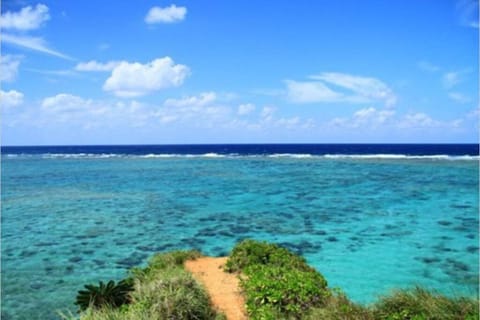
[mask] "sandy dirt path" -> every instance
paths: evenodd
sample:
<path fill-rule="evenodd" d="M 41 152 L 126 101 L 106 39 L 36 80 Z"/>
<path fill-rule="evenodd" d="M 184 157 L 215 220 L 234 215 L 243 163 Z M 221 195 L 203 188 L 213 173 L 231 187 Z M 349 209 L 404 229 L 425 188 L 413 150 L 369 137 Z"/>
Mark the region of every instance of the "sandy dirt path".
<path fill-rule="evenodd" d="M 226 257 L 217 258 L 209 257 L 203 257 L 195 260 L 190 260 L 185 262 L 185 268 L 193 275 L 195 279 L 203 284 L 211 297 L 214 307 L 225 314 L 228 320 L 246 320 L 245 302 L 240 292 L 239 281 L 236 275 L 228 273 L 223 271 L 223 267 L 227 259 Z"/>

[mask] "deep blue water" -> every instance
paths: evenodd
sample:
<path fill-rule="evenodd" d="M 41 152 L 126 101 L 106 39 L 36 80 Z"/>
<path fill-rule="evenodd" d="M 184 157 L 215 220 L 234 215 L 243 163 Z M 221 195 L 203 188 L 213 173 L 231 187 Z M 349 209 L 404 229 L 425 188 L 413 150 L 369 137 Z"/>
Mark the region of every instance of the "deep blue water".
<path fill-rule="evenodd" d="M 226 255 L 237 241 L 248 237 L 276 242 L 302 255 L 325 276 L 331 287 L 340 287 L 355 301 L 369 303 L 392 288 L 419 284 L 448 294 L 478 296 L 478 245 L 479 181 L 478 145 L 233 145 L 2 147 L 1 229 L 2 251 L 2 319 L 56 319 L 56 310 L 74 309 L 73 303 L 76 293 L 85 283 L 124 277 L 128 268 L 144 263 L 155 252 L 179 249 L 196 248 L 209 255 Z"/>
<path fill-rule="evenodd" d="M 136 145 L 114 146 L 50 146 L 2 147 L 2 153 L 25 154 L 104 154 L 131 155 L 166 154 L 185 155 L 189 154 L 196 155 L 212 153 L 223 155 L 260 155 L 283 154 L 299 154 L 322 155 L 328 154 L 363 155 L 393 154 L 398 155 L 445 155 L 458 156 L 479 154 L 479 144 L 473 144 L 232 144 L 216 144 L 214 145 Z"/>

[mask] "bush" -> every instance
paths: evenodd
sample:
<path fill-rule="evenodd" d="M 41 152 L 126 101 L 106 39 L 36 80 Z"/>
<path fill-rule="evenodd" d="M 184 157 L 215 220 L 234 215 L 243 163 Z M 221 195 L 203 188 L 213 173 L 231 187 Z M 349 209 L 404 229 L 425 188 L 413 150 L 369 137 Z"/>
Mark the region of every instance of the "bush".
<path fill-rule="evenodd" d="M 288 250 L 273 244 L 251 240 L 246 240 L 236 245 L 226 263 L 226 270 L 232 272 L 241 270 L 246 277 L 242 277 L 240 284 L 244 291 L 246 298 L 247 312 L 252 319 L 288 319 L 292 318 L 299 319 L 308 312 L 310 308 L 322 305 L 325 299 L 329 294 L 326 281 L 321 274 L 307 264 L 304 258 L 294 254 Z"/>
<path fill-rule="evenodd" d="M 241 280 L 241 286 L 245 291 L 247 298 L 246 304 L 249 315 L 254 319 L 260 319 L 265 317 L 265 306 L 269 306 L 268 311 L 274 311 L 274 313 L 283 314 L 287 317 L 292 317 L 297 318 L 304 314 L 312 307 L 321 305 L 328 293 L 325 289 L 327 284 L 324 278 L 318 272 L 305 271 L 285 266 L 276 266 L 254 265 L 245 269 L 246 279 Z"/>
<path fill-rule="evenodd" d="M 244 240 L 235 246 L 232 251 L 225 266 L 225 270 L 228 272 L 234 272 L 241 271 L 247 267 L 257 264 L 279 266 L 287 266 L 298 269 L 308 271 L 315 271 L 306 262 L 304 258 L 297 255 L 284 248 L 274 244 L 252 240 Z"/>

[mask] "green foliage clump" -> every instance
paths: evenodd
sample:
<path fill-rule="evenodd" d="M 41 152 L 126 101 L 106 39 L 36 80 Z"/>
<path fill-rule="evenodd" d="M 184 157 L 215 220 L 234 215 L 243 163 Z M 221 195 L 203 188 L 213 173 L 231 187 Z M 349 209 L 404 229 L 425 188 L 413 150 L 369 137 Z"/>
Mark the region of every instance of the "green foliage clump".
<path fill-rule="evenodd" d="M 466 298 L 450 298 L 427 290 L 419 287 L 408 290 L 399 290 L 395 291 L 389 295 L 382 297 L 374 306 L 375 319 L 400 320 L 441 320 L 445 319 L 464 320 L 470 320 L 479 319 L 479 310 L 478 301 Z"/>
<path fill-rule="evenodd" d="M 84 286 L 86 290 L 80 290 L 77 295 L 75 304 L 79 306 L 80 311 L 85 310 L 89 307 L 96 308 L 106 307 L 117 308 L 125 304 L 130 303 L 131 299 L 130 294 L 133 289 L 133 283 L 131 279 L 125 279 L 115 284 L 115 282 L 111 280 L 106 284 L 100 281 L 98 286 L 90 284 Z"/>
<path fill-rule="evenodd" d="M 247 239 L 237 244 L 233 249 L 225 265 L 225 270 L 229 272 L 236 272 L 241 271 L 250 266 L 255 265 L 286 266 L 300 270 L 311 271 L 315 271 L 306 262 L 304 258 L 293 253 L 286 249 L 274 244 Z"/>
<path fill-rule="evenodd" d="M 303 258 L 290 252 L 286 249 L 273 244 L 251 240 L 245 240 L 237 245 L 233 250 L 226 264 L 226 270 L 231 272 L 236 271 L 242 271 L 244 275 L 240 283 L 246 296 L 247 312 L 252 319 L 299 319 L 308 312 L 310 308 L 322 305 L 329 294 L 326 281 L 322 275 L 308 265 Z"/>
<path fill-rule="evenodd" d="M 305 271 L 285 266 L 252 265 L 245 269 L 244 274 L 248 277 L 241 280 L 241 286 L 245 290 L 247 297 L 247 311 L 253 319 L 260 319 L 265 318 L 265 306 L 268 306 L 268 313 L 279 314 L 284 314 L 287 318 L 292 317 L 297 318 L 301 315 L 305 314 L 311 307 L 321 305 L 328 294 L 326 287 L 327 284 L 323 276 L 316 272 L 309 271 Z"/>

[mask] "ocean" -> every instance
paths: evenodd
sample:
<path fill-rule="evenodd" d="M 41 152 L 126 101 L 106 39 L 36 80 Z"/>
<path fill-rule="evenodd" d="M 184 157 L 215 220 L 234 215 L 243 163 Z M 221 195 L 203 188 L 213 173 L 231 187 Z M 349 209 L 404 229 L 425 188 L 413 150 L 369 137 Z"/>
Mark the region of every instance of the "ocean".
<path fill-rule="evenodd" d="M 129 268 L 143 264 L 156 252 L 195 248 L 207 255 L 224 256 L 240 240 L 250 238 L 277 243 L 303 256 L 325 276 L 330 287 L 339 287 L 354 301 L 368 305 L 391 289 L 420 285 L 454 296 L 462 295 L 478 297 L 479 273 L 479 146 L 475 144 L 422 145 L 382 144 L 278 144 L 274 145 L 256 144 L 249 145 L 87 146 L 1 147 L 1 197 L 2 319 L 58 319 L 58 311 L 77 310 L 73 304 L 77 292 L 84 284 L 125 277 Z"/>

